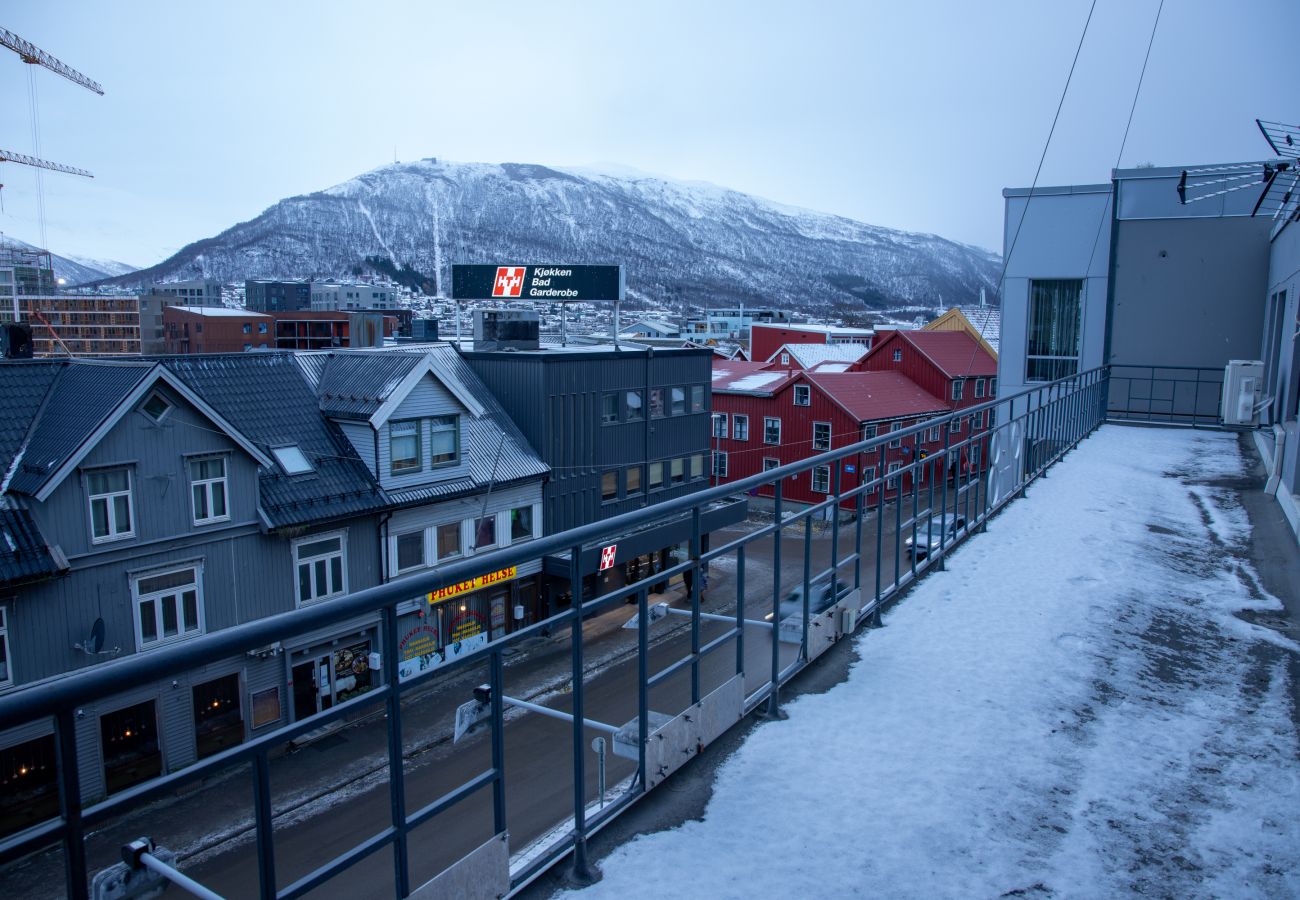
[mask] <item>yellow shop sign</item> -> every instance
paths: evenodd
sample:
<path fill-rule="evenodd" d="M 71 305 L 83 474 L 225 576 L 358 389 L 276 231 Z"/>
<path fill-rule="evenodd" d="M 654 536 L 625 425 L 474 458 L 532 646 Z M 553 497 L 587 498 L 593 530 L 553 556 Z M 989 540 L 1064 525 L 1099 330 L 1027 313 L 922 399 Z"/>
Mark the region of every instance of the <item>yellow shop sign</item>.
<path fill-rule="evenodd" d="M 498 583 L 515 579 L 517 572 L 517 567 L 512 566 L 448 586 L 427 594 L 427 599 L 430 604 L 436 603 Z"/>

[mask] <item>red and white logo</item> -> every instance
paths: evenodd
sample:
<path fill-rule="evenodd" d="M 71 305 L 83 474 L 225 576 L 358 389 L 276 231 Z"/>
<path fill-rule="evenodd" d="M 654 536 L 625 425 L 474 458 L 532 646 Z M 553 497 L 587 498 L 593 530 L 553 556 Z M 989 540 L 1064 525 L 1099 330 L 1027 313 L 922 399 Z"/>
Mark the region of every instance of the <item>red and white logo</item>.
<path fill-rule="evenodd" d="M 612 567 L 614 563 L 617 548 L 616 544 L 605 547 L 601 549 L 601 559 L 598 571 L 603 571 Z"/>
<path fill-rule="evenodd" d="M 526 267 L 520 266 L 498 266 L 496 272 L 492 292 L 492 297 L 516 298 L 521 296 L 526 271 Z"/>

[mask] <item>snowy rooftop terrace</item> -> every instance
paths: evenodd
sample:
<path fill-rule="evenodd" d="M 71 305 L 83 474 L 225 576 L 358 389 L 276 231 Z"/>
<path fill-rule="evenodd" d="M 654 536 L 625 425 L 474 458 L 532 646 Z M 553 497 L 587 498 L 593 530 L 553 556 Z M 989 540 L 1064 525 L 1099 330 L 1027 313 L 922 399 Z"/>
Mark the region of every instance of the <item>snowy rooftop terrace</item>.
<path fill-rule="evenodd" d="M 1237 489 L 1246 464 L 1233 434 L 1109 426 L 1093 435 L 964 546 L 893 608 L 881 630 L 860 633 L 849 679 L 830 690 L 787 703 L 788 721 L 762 723 L 720 768 L 703 819 L 628 842 L 600 862 L 605 878 L 584 894 L 599 897 L 945 897 L 1158 895 L 1173 896 L 1300 896 L 1300 770 L 1292 683 L 1300 647 L 1279 633 L 1246 620 L 1282 608 L 1250 563 L 1251 528 Z"/>

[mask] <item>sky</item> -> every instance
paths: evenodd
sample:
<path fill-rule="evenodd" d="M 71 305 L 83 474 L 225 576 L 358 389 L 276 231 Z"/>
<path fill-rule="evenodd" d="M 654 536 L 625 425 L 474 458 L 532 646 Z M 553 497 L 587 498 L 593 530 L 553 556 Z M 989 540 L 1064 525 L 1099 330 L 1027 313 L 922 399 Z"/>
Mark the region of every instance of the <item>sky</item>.
<path fill-rule="evenodd" d="M 29 80 L 35 80 L 40 156 L 94 172 L 94 180 L 44 172 L 45 234 L 42 238 L 34 169 L 0 164 L 1 232 L 61 253 L 147 265 L 258 213 L 284 197 L 321 190 L 381 165 L 431 156 L 464 162 L 521 162 L 554 165 L 618 164 L 677 179 L 707 181 L 785 203 L 1001 250 L 1002 187 L 1031 184 L 1092 1 L 779 2 L 432 2 L 206 3 L 7 0 L 0 24 L 103 84 L 102 98 L 0 49 L 0 149 L 34 153 Z M 1176 165 L 1269 157 L 1253 119 L 1297 120 L 1296 107 L 1282 81 L 1300 6 L 1287 0 L 1166 0 L 1121 165 Z M 1106 181 L 1114 166 L 1159 0 L 1098 0 L 1039 184 Z"/>

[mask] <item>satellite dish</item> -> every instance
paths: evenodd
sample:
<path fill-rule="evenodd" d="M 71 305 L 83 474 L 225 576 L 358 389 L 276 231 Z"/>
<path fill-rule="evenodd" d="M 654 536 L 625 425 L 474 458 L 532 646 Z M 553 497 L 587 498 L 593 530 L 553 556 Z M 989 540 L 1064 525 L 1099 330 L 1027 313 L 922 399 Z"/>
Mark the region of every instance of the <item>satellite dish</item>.
<path fill-rule="evenodd" d="M 86 643 L 89 652 L 97 654 L 102 650 L 105 638 L 105 623 L 102 617 L 98 617 L 95 621 L 92 626 L 89 638 Z"/>

